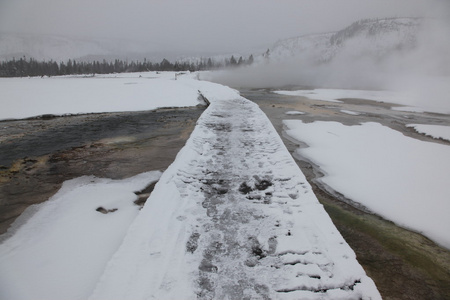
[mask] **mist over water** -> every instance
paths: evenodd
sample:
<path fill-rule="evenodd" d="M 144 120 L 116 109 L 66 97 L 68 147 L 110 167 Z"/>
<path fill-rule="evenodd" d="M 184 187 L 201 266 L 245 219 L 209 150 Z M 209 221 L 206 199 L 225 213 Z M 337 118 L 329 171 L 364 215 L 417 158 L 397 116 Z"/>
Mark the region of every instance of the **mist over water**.
<path fill-rule="evenodd" d="M 279 59 L 259 59 L 255 65 L 207 74 L 209 80 L 239 88 L 280 88 L 292 85 L 307 88 L 334 88 L 380 90 L 391 90 L 422 97 L 429 97 L 431 101 L 450 104 L 450 22 L 448 18 L 429 18 L 420 20 L 420 26 L 414 34 L 415 38 L 410 47 L 392 49 L 380 56 L 374 55 L 377 45 L 362 39 L 349 40 L 328 62 L 319 62 L 314 57 L 316 49 L 311 52 Z"/>

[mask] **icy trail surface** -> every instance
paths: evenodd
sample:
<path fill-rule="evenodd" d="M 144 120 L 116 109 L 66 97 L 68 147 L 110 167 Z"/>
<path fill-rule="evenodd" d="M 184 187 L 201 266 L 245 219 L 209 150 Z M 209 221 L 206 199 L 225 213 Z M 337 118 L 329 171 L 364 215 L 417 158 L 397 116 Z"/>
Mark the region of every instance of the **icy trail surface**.
<path fill-rule="evenodd" d="M 162 176 L 144 207 L 131 226 L 120 248 L 112 257 L 90 299 L 381 299 L 376 287 L 356 260 L 354 253 L 336 229 L 270 122 L 257 105 L 243 98 L 213 102 L 201 117 L 192 135 L 173 163 Z"/>

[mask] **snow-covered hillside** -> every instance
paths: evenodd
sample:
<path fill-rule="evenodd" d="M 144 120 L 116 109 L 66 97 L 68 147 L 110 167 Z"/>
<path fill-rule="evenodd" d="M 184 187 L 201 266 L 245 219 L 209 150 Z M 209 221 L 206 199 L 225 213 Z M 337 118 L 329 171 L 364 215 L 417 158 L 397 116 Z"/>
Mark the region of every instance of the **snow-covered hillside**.
<path fill-rule="evenodd" d="M 449 101 L 450 87 L 450 38 L 450 23 L 448 19 L 404 18 L 390 18 L 388 19 L 372 19 L 360 20 L 337 32 L 306 35 L 279 41 L 272 47 L 255 57 L 253 66 L 206 74 L 203 78 L 234 87 L 258 88 L 281 87 L 290 85 L 304 87 L 394 91 L 410 95 L 414 95 L 414 99 L 421 98 L 425 101 L 444 103 Z"/>
<path fill-rule="evenodd" d="M 312 55 L 316 57 L 320 57 L 325 56 L 325 53 L 327 53 L 327 47 L 330 43 L 330 39 L 335 33 L 321 33 L 319 34 L 311 34 L 278 41 L 274 45 L 269 51 L 269 55 L 270 59 L 280 60 L 284 60 L 288 57 L 293 57 L 303 55 L 310 57 Z"/>
<path fill-rule="evenodd" d="M 388 19 L 372 19 L 360 20 L 337 32 L 310 34 L 278 41 L 269 49 L 269 53 L 262 54 L 254 53 L 256 62 L 262 62 L 267 60 L 282 61 L 293 57 L 317 63 L 328 62 L 338 57 L 347 58 L 358 58 L 367 57 L 381 59 L 395 53 L 413 49 L 417 45 L 420 29 L 425 20 L 417 18 L 392 18 Z M 245 60 L 251 53 L 238 54 L 196 53 L 172 53 L 168 51 L 161 52 L 157 50 L 158 45 L 145 43 L 137 41 L 129 41 L 105 39 L 86 39 L 56 36 L 0 33 L 0 60 L 4 60 L 26 56 L 39 60 L 51 60 L 58 61 L 71 59 L 82 60 L 112 60 L 116 58 L 125 59 L 137 59 L 142 60 L 146 58 L 151 61 L 158 61 L 164 58 L 175 61 L 197 63 L 211 58 L 216 62 L 223 62 L 233 55 L 237 60 L 241 55 Z M 261 49 L 260 53 L 265 51 Z"/>
<path fill-rule="evenodd" d="M 374 58 L 382 58 L 393 53 L 393 52 L 413 49 L 416 44 L 420 27 L 423 20 L 416 18 L 392 18 L 388 19 L 374 19 L 360 20 L 341 30 L 333 33 L 310 34 L 279 41 L 270 49 L 270 59 L 281 60 L 295 56 L 302 56 L 308 59 L 312 59 L 316 62 L 328 62 L 338 56 L 362 57 L 366 56 Z"/>

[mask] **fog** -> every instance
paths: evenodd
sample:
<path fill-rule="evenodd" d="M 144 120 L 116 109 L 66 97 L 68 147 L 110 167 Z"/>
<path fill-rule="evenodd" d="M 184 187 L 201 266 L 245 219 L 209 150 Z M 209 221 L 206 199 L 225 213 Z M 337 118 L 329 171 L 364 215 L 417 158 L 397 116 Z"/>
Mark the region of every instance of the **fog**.
<path fill-rule="evenodd" d="M 87 38 L 103 38 L 122 39 L 146 42 L 149 50 L 159 51 L 196 52 L 239 53 L 255 51 L 269 46 L 277 40 L 313 32 L 333 31 L 342 28 L 357 19 L 378 17 L 413 16 L 421 14 L 426 7 L 430 6 L 430 0 L 188 0 L 76 0 L 0 0 L 0 31 L 56 35 Z"/>
<path fill-rule="evenodd" d="M 380 60 L 365 56 L 356 59 L 346 52 L 334 58 L 328 63 L 318 65 L 307 55 L 280 61 L 261 61 L 253 66 L 213 74 L 211 78 L 216 81 L 234 86 L 259 87 L 270 87 L 292 85 L 323 87 L 414 90 L 421 93 L 436 91 L 441 98 L 449 84 L 450 25 L 450 1 L 446 0 L 191 0 L 57 0 L 0 0 L 0 32 L 56 35 L 79 38 L 124 40 L 123 45 L 135 40 L 146 47 L 145 52 L 158 52 L 172 55 L 214 53 L 220 54 L 235 53 L 248 54 L 252 53 L 256 56 L 272 46 L 276 41 L 311 33 L 330 32 L 341 30 L 355 21 L 368 18 L 409 17 L 425 17 L 429 20 L 418 35 L 416 47 L 411 51 L 399 51 Z"/>
<path fill-rule="evenodd" d="M 389 53 L 381 58 L 368 54 L 364 56 L 354 52 L 351 43 L 339 51 L 329 62 L 317 63 L 308 53 L 280 60 L 279 58 L 274 60 L 261 58 L 258 62 L 251 66 L 216 72 L 207 76 L 214 80 L 236 87 L 275 87 L 293 85 L 308 87 L 350 88 L 371 89 L 393 88 L 402 84 L 407 84 L 408 80 L 429 77 L 450 77 L 450 23 L 448 19 L 425 19 L 422 26 L 417 35 L 417 39 L 413 48 Z M 373 46 L 369 44 L 367 48 Z"/>
<path fill-rule="evenodd" d="M 208 79 L 235 87 L 256 88 L 279 88 L 291 85 L 306 88 L 337 88 L 356 89 L 389 90 L 402 92 L 421 97 L 426 97 L 433 101 L 441 103 L 450 103 L 450 40 L 450 2 L 440 2 L 437 6 L 427 9 L 423 15 L 422 24 L 417 34 L 413 47 L 393 51 L 386 54 L 382 58 L 371 56 L 371 52 L 376 45 L 366 44 L 367 55 L 355 55 L 353 48 L 364 48 L 364 46 L 347 44 L 327 63 L 317 63 L 308 53 L 284 59 L 260 59 L 259 63 L 250 66 L 213 73 L 205 75 Z"/>

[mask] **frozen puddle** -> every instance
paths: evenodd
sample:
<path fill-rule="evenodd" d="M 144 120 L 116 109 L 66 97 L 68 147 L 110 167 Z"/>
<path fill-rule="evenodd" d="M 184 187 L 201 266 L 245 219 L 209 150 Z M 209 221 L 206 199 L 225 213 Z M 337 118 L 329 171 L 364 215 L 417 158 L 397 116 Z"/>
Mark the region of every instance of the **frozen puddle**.
<path fill-rule="evenodd" d="M 336 229 L 270 122 L 257 105 L 245 99 L 213 102 L 200 118 L 194 131 L 175 161 L 162 176 L 144 207 L 130 228 L 122 244 L 109 263 L 90 299 L 335 299 L 381 299 L 373 282 L 358 263 L 353 252 Z"/>

